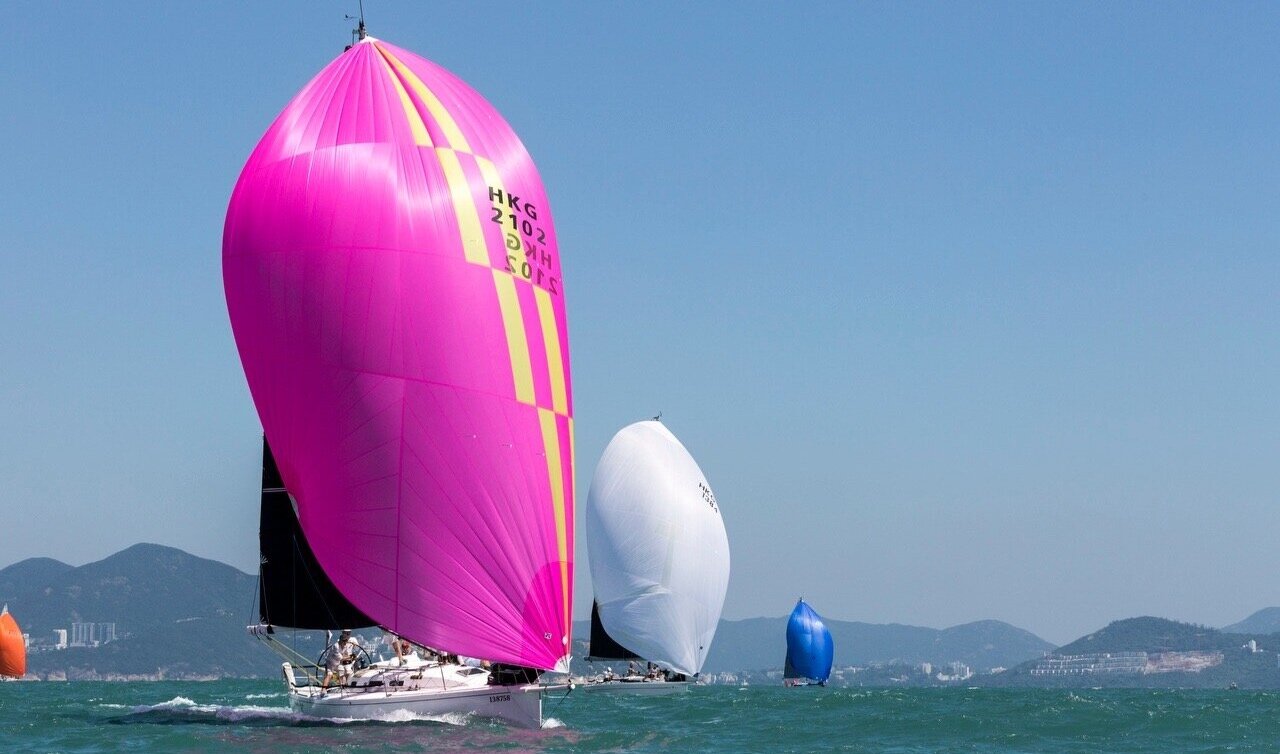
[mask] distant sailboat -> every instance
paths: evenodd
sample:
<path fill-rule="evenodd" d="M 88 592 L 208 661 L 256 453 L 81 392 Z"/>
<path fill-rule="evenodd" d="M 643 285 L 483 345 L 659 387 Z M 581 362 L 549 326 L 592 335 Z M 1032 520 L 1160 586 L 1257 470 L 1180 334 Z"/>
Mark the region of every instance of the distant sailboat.
<path fill-rule="evenodd" d="M 595 470 L 586 507 L 586 531 L 589 561 L 595 592 L 592 614 L 589 660 L 646 660 L 665 672 L 632 674 L 587 686 L 591 688 L 655 693 L 687 688 L 687 680 L 700 674 L 719 621 L 727 589 L 730 566 L 728 542 L 719 505 L 704 475 L 685 447 L 659 420 L 632 423 L 614 435 Z"/>
<path fill-rule="evenodd" d="M 0 612 L 0 677 L 21 678 L 26 674 L 26 648 L 21 629 L 5 604 Z"/>
<path fill-rule="evenodd" d="M 788 686 L 819 685 L 825 686 L 832 668 L 834 648 L 831 635 L 821 618 L 802 598 L 789 617 L 786 631 L 787 649 L 784 671 L 784 684 Z"/>
<path fill-rule="evenodd" d="M 574 540 L 573 430 L 567 329 L 558 245 L 545 191 L 522 142 L 492 106 L 457 77 L 421 57 L 365 35 L 362 21 L 359 40 L 323 70 L 287 105 L 250 156 L 230 199 L 223 241 L 224 286 L 236 344 L 266 437 L 263 454 L 261 624 L 251 630 L 289 660 L 283 666 L 292 708 L 323 717 L 370 718 L 395 713 L 473 713 L 533 726 L 541 724 L 542 670 L 568 671 Z M 276 626 L 330 629 L 375 625 L 436 652 L 429 660 L 417 655 L 357 670 L 325 693 L 319 686 L 320 662 L 292 655 L 275 636 Z M 492 671 L 459 663 L 458 654 L 493 662 Z"/>

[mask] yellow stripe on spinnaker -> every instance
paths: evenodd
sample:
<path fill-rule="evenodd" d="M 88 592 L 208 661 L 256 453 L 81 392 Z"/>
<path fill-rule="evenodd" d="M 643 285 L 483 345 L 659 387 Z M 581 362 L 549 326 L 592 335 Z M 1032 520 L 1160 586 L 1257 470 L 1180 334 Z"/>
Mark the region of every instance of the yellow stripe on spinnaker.
<path fill-rule="evenodd" d="M 444 134 L 449 146 L 457 151 L 472 152 L 469 144 L 453 117 L 422 80 L 385 48 L 378 46 L 379 50 L 396 69 L 427 108 L 431 117 Z"/>
<path fill-rule="evenodd" d="M 470 186 L 456 152 L 447 148 L 437 147 L 435 151 L 448 184 L 464 250 L 464 255 L 468 262 L 487 266 L 491 264 L 483 232 Z"/>
<path fill-rule="evenodd" d="M 381 53 L 378 58 L 398 93 L 401 103 L 409 122 L 415 145 L 422 146 L 433 146 L 429 133 L 421 116 L 404 87 L 400 79 L 394 72 L 387 61 L 385 52 L 378 48 Z"/>
<path fill-rule="evenodd" d="M 566 386 L 556 318 L 550 295 L 545 289 L 533 286 L 546 354 L 552 397 L 552 407 L 555 412 L 562 415 L 567 414 Z"/>
<path fill-rule="evenodd" d="M 561 451 L 555 413 L 544 408 L 538 408 L 552 496 L 557 539 L 558 555 L 561 565 L 564 625 L 568 631 L 570 620 L 567 526 L 564 481 L 561 462 Z"/>
<path fill-rule="evenodd" d="M 548 377 L 552 394 L 552 406 L 555 412 L 566 416 L 568 411 L 566 381 L 564 371 L 563 356 L 560 348 L 558 326 L 555 318 L 552 300 L 548 291 L 527 280 L 513 275 L 515 279 L 530 284 L 534 291 L 546 353 L 548 368 Z M 488 187 L 506 192 L 505 188 L 494 164 L 490 160 L 476 155 L 475 160 Z"/>
<path fill-rule="evenodd" d="M 533 378 L 527 337 L 514 279 L 503 270 L 496 269 L 492 270 L 502 315 L 512 369 L 517 400 L 528 405 L 536 405 Z"/>
<path fill-rule="evenodd" d="M 479 155 L 475 155 L 476 162 L 484 179 L 489 187 L 505 191 L 505 188 L 495 165 L 488 159 Z"/>

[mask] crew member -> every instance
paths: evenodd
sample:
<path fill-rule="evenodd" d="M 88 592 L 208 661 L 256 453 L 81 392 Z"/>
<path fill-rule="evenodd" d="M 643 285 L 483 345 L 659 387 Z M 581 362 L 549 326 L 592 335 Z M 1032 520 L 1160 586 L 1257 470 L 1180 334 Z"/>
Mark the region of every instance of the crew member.
<path fill-rule="evenodd" d="M 359 649 L 359 643 L 348 629 L 344 629 L 341 633 L 338 640 L 326 650 L 325 659 L 326 673 L 322 683 L 322 693 L 326 691 L 331 681 L 338 676 L 346 677 L 350 675 L 353 664 Z"/>

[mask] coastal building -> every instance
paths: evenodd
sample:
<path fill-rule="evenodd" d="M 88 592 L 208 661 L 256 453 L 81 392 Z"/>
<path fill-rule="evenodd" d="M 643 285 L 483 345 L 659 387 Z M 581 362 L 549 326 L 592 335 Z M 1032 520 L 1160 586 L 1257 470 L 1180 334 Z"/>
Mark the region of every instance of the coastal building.
<path fill-rule="evenodd" d="M 1159 653 L 1131 652 L 1099 653 L 1075 655 L 1047 656 L 1038 662 L 1030 671 L 1031 675 L 1048 676 L 1102 674 L 1150 674 L 1172 672 L 1198 672 L 1221 664 L 1224 657 L 1221 652 L 1205 651 L 1176 651 Z"/>
<path fill-rule="evenodd" d="M 70 632 L 70 647 L 81 647 L 92 646 L 94 624 L 85 622 L 72 622 Z"/>
<path fill-rule="evenodd" d="M 68 644 L 68 633 L 66 629 L 53 629 L 54 641 L 53 642 L 55 650 L 63 650 L 67 648 Z"/>
<path fill-rule="evenodd" d="M 116 624 L 112 622 L 102 622 L 98 623 L 86 622 L 73 622 L 71 626 L 69 647 L 95 647 L 116 640 Z"/>

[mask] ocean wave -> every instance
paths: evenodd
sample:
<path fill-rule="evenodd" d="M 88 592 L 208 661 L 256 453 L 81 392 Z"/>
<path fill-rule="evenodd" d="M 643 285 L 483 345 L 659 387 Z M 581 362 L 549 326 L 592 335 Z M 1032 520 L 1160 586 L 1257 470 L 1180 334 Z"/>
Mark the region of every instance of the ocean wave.
<path fill-rule="evenodd" d="M 110 709 L 128 709 L 128 714 L 109 720 L 117 724 L 155 724 L 170 725 L 193 724 L 257 726 L 292 726 L 303 727 L 421 723 L 437 725 L 466 726 L 472 716 L 468 713 L 419 714 L 405 710 L 394 710 L 372 718 L 358 719 L 313 716 L 297 712 L 287 707 L 252 705 L 232 705 L 200 704 L 188 698 L 180 696 L 158 704 L 129 706 L 104 704 L 98 706 Z M 259 698 L 274 696 L 262 693 Z"/>
<path fill-rule="evenodd" d="M 159 709 L 174 708 L 193 707 L 200 706 L 195 702 L 187 697 L 177 696 L 167 701 L 155 705 L 151 705 L 151 707 Z"/>
<path fill-rule="evenodd" d="M 466 725 L 471 717 L 471 713 L 458 713 L 422 714 L 412 712 L 407 710 L 399 709 L 364 720 L 342 720 L 343 723 L 360 722 L 391 723 L 403 723 L 422 722 L 439 723 L 456 726 Z"/>
<path fill-rule="evenodd" d="M 560 720 L 549 716 L 542 724 L 542 729 L 552 729 L 564 727 L 564 723 Z"/>
<path fill-rule="evenodd" d="M 285 692 L 276 692 L 274 693 L 254 693 L 248 694 L 243 698 L 248 699 L 259 699 L 280 698 L 285 696 Z"/>

